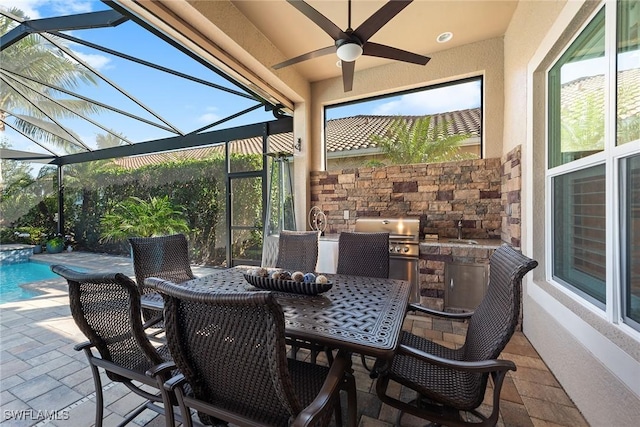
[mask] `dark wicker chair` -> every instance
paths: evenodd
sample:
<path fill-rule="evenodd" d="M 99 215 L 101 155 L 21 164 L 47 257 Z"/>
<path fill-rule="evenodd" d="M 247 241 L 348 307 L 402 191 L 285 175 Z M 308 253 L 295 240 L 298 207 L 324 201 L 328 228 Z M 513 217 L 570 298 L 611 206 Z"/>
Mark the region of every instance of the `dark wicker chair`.
<path fill-rule="evenodd" d="M 341 232 L 339 237 L 337 274 L 364 276 L 368 277 L 389 278 L 389 233 L 344 232 Z"/>
<path fill-rule="evenodd" d="M 166 346 L 154 347 L 146 337 L 140 313 L 140 297 L 136 284 L 126 276 L 119 273 L 106 274 L 81 273 L 60 265 L 53 265 L 50 270 L 66 279 L 68 283 L 71 314 L 76 324 L 89 341 L 75 346 L 76 351 L 84 351 L 92 372 L 96 394 L 95 426 L 102 426 L 104 403 L 101 380 L 98 368 L 103 368 L 110 380 L 123 384 L 130 390 L 146 399 L 144 403 L 131 412 L 120 425 L 126 425 L 147 408 L 165 415 L 167 425 L 173 425 L 174 411 L 168 394 L 163 387 L 163 383 L 171 376 L 170 352 Z M 143 390 L 143 386 L 151 386 L 157 390 L 156 394 Z M 146 370 L 155 372 L 155 376 L 147 375 Z M 161 364 L 165 364 L 165 370 L 156 368 Z M 94 353 L 93 349 L 97 350 L 99 356 Z"/>
<path fill-rule="evenodd" d="M 144 283 L 163 295 L 165 307 L 165 319 L 167 340 L 176 365 L 181 373 L 164 384 L 168 390 L 174 390 L 183 415 L 189 413 L 190 408 L 196 409 L 203 424 L 218 424 L 220 419 L 237 425 L 302 426 L 327 426 L 335 409 L 338 424 L 341 424 L 340 405 L 340 390 L 346 388 L 348 395 L 350 425 L 355 426 L 356 418 L 355 382 L 350 373 L 350 359 L 340 353 L 329 368 L 286 358 L 284 313 L 270 292 L 216 293 L 186 289 L 173 283 L 152 277 Z M 184 419 L 184 426 L 191 427 L 191 419 Z"/>
<path fill-rule="evenodd" d="M 338 250 L 338 258 L 337 273 L 340 274 L 382 278 L 389 278 L 389 233 L 383 232 L 341 232 L 339 237 Z M 367 365 L 365 356 L 361 355 L 362 364 L 369 372 L 372 369 Z"/>
<path fill-rule="evenodd" d="M 280 232 L 278 247 L 279 245 L 276 267 L 285 269 L 292 272 L 299 271 L 306 273 L 315 271 L 318 257 L 318 233 L 313 231 L 308 232 L 304 231 L 290 231 L 284 230 Z"/>
<path fill-rule="evenodd" d="M 318 233 L 313 231 L 308 232 L 304 231 L 292 231 L 282 230 L 279 235 L 278 248 L 278 257 L 276 263 L 276 267 L 285 269 L 291 272 L 298 271 L 306 273 L 315 271 L 318 257 Z M 314 345 L 311 343 L 300 340 L 287 339 L 287 344 L 291 345 L 291 356 L 295 359 L 300 348 L 306 348 L 310 350 L 312 363 L 316 362 L 318 352 L 325 350 L 324 348 Z"/>
<path fill-rule="evenodd" d="M 181 283 L 195 278 L 192 272 L 190 263 L 187 239 L 183 234 L 141 238 L 128 238 L 131 248 L 134 271 L 140 294 L 148 298 L 153 298 L 152 291 L 144 286 L 144 280 L 149 277 L 157 277 L 177 283 Z M 145 321 L 161 318 L 161 313 L 147 309 L 142 309 Z M 163 326 L 159 322 L 156 326 Z"/>
<path fill-rule="evenodd" d="M 507 245 L 503 245 L 494 252 L 490 259 L 490 277 L 487 293 L 474 313 L 455 314 L 436 311 L 410 304 L 409 310 L 456 320 L 468 319 L 468 328 L 464 345 L 458 349 L 448 348 L 407 332 L 402 332 L 400 345 L 389 369 L 379 366 L 381 373 L 376 386 L 378 396 L 384 403 L 401 410 L 399 417 L 405 412 L 446 426 L 494 426 L 498 420 L 500 393 L 506 373 L 517 368 L 514 363 L 507 360 L 497 359 L 514 333 L 519 317 L 522 277 L 537 266 L 537 262 L 523 255 Z M 418 392 L 418 400 L 406 403 L 387 395 L 386 392 L 390 379 Z M 484 400 L 489 373 L 493 381 L 492 413 L 487 417 L 476 410 Z M 467 421 L 462 418 L 461 411 L 466 413 Z"/>

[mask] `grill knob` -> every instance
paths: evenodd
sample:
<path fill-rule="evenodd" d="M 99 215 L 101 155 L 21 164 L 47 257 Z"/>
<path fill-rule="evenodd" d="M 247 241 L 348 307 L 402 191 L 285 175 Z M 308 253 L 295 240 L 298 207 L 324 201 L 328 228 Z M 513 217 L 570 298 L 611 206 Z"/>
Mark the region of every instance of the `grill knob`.
<path fill-rule="evenodd" d="M 408 253 L 409 252 L 409 248 L 410 247 L 406 246 L 403 248 L 403 252 L 405 253 Z"/>
<path fill-rule="evenodd" d="M 395 252 L 398 253 L 401 251 L 401 248 L 397 246 L 395 248 Z"/>

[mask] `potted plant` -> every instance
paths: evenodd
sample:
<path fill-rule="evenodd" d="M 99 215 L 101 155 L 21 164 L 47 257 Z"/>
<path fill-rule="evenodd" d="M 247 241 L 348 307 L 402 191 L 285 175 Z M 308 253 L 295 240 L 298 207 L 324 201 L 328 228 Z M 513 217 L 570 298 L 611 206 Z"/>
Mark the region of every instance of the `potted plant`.
<path fill-rule="evenodd" d="M 60 236 L 56 236 L 54 237 L 49 239 L 46 243 L 46 248 L 47 252 L 53 254 L 62 252 L 64 248 L 64 239 Z"/>
<path fill-rule="evenodd" d="M 33 226 L 34 227 L 22 227 L 18 230 L 22 233 L 19 235 L 26 237 L 26 242 L 31 245 L 33 245 L 33 253 L 38 254 L 42 252 L 42 248 L 45 242 L 44 238 L 46 234 L 42 228 Z"/>

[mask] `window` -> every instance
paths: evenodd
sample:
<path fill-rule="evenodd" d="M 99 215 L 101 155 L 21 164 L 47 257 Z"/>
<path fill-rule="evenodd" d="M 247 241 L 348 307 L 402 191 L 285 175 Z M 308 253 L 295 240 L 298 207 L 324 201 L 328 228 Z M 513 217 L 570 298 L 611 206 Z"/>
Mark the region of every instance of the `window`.
<path fill-rule="evenodd" d="M 552 237 L 551 242 L 553 279 L 604 311 L 614 323 L 620 320 L 640 331 L 640 268 L 634 260 L 640 259 L 640 58 L 639 42 L 640 22 L 640 2 L 621 1 L 607 3 L 596 13 L 548 71 L 548 175 L 550 184 Z M 620 249 L 616 252 L 606 245 L 612 245 Z"/>
<path fill-rule="evenodd" d="M 637 262 L 640 258 L 640 154 L 635 156 L 622 160 L 621 174 L 620 179 L 622 183 L 621 190 L 622 206 L 622 247 L 624 271 L 623 279 L 626 283 L 624 297 L 624 313 L 627 322 L 633 324 L 636 328 L 640 328 L 640 263 Z"/>
<path fill-rule="evenodd" d="M 325 109 L 325 130 L 326 170 L 332 170 L 357 167 L 448 161 L 482 157 L 482 77 L 472 78 L 424 88 L 332 106 Z"/>
<path fill-rule="evenodd" d="M 605 169 L 603 165 L 579 170 L 554 177 L 553 198 L 555 202 L 554 215 L 554 276 L 558 279 L 575 286 L 584 296 L 604 306 L 605 301 L 606 265 L 605 230 Z"/>

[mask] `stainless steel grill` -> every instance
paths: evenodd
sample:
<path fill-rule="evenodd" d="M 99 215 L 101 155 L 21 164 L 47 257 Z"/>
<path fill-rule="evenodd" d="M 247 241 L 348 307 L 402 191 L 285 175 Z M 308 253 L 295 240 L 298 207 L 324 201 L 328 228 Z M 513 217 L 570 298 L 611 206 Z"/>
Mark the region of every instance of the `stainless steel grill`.
<path fill-rule="evenodd" d="M 419 290 L 419 231 L 420 223 L 418 218 L 357 218 L 355 224 L 354 232 L 389 232 L 389 249 L 390 257 L 389 272 L 390 278 L 409 281 L 412 285 L 412 290 L 410 298 L 410 302 L 420 303 Z"/>

